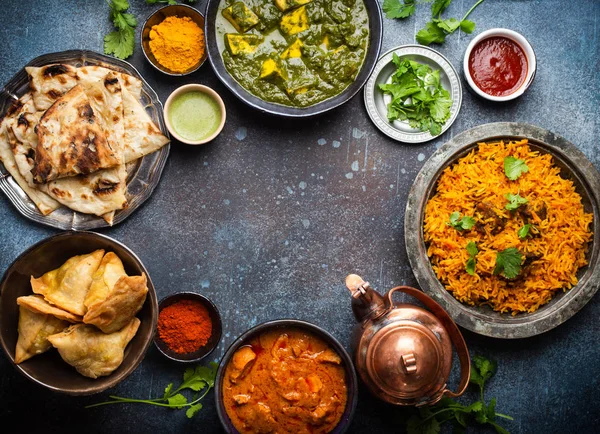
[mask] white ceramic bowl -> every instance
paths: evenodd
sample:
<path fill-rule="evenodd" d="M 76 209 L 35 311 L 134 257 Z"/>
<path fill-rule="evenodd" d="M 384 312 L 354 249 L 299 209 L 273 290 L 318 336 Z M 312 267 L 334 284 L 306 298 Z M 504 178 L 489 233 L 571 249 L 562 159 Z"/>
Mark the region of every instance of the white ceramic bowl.
<path fill-rule="evenodd" d="M 466 50 L 463 61 L 463 70 L 467 82 L 474 92 L 485 99 L 498 102 L 512 100 L 522 95 L 529 87 L 533 81 L 536 73 L 536 57 L 532 47 L 525 37 L 514 31 L 502 28 L 495 28 L 483 32 L 479 34 L 471 41 Z M 486 93 L 475 84 L 469 70 L 469 58 L 474 47 L 481 41 L 491 37 L 505 37 L 517 43 L 522 48 L 527 60 L 528 65 L 528 69 L 526 77 L 521 86 L 514 92 L 508 95 L 502 96 L 494 96 Z"/>
<path fill-rule="evenodd" d="M 164 118 L 166 126 L 172 136 L 177 140 L 183 143 L 193 145 L 200 145 L 211 141 L 221 132 L 224 126 L 226 118 L 226 110 L 223 101 L 217 92 L 206 86 L 198 84 L 188 84 L 175 89 L 167 99 L 164 106 Z M 183 137 L 175 131 L 170 121 L 169 112 L 172 103 L 177 96 L 191 91 L 197 91 L 205 93 L 215 101 L 220 109 L 222 117 L 219 125 L 212 135 L 198 141 L 192 141 Z"/>

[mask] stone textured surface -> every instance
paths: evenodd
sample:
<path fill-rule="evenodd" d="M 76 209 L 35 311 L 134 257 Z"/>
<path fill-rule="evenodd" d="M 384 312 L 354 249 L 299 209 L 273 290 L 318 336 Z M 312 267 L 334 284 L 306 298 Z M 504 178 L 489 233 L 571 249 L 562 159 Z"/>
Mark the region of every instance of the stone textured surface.
<path fill-rule="evenodd" d="M 217 81 L 208 62 L 193 76 L 175 79 L 161 75 L 145 63 L 139 44 L 131 60 L 165 101 L 171 90 L 190 81 L 206 84 L 222 94 L 228 110 L 228 120 L 222 134 L 211 144 L 193 148 L 175 142 L 161 181 L 152 198 L 121 225 L 102 232 L 123 242 L 140 256 L 155 283 L 159 298 L 179 290 L 198 291 L 214 299 L 224 318 L 224 337 L 214 356 L 217 360 L 234 338 L 251 326 L 269 319 L 293 317 L 318 323 L 348 346 L 353 319 L 343 278 L 351 271 L 362 275 L 381 291 L 399 284 L 415 284 L 404 248 L 403 219 L 409 187 L 426 158 L 455 134 L 490 121 L 521 121 L 547 128 L 573 142 L 600 168 L 598 107 L 600 103 L 599 1 L 533 0 L 485 1 L 472 15 L 478 31 L 501 26 L 521 32 L 531 41 L 539 60 L 536 80 L 523 97 L 511 103 L 494 105 L 474 97 L 465 87 L 462 109 L 455 124 L 443 136 L 421 145 L 402 145 L 378 132 L 366 115 L 361 94 L 333 112 L 311 119 L 288 121 L 263 116 L 242 105 Z M 600 333 L 600 299 L 596 296 L 575 316 L 551 332 L 525 340 L 503 341 L 464 332 L 470 352 L 498 359 L 499 372 L 490 383 L 487 396 L 497 396 L 497 410 L 516 419 L 503 425 L 513 433 L 597 433 L 600 416 L 600 367 L 597 337 Z M 42 389 L 19 375 L 5 356 L 0 357 L 0 418 L 6 426 L 19 426 L 28 432 L 221 432 L 211 393 L 199 415 L 189 421 L 182 412 L 140 405 L 123 405 L 84 409 L 84 405 L 104 400 L 110 394 L 143 398 L 160 396 L 168 382 L 179 382 L 184 366 L 165 360 L 154 347 L 137 370 L 113 390 L 94 397 L 67 397 Z M 27 61 L 40 54 L 74 48 L 102 51 L 102 38 L 111 28 L 105 1 L 45 0 L 30 2 L 3 1 L 0 52 L 0 84 L 9 80 Z M 0 196 L 0 271 L 4 271 L 15 258 L 30 245 L 57 231 L 31 223 L 20 216 L 4 196 Z M 374 400 L 363 389 L 350 433 L 402 432 L 405 412 Z M 385 20 L 383 50 L 414 41 L 414 34 L 429 20 L 429 8 L 425 4 L 406 22 Z M 462 55 L 472 35 L 454 34 L 438 49 L 462 72 Z M 156 8 L 140 0 L 131 0 L 132 10 L 141 22 Z M 474 1 L 454 0 L 446 15 L 461 17 Z M 203 11 L 205 0 L 196 5 Z"/>

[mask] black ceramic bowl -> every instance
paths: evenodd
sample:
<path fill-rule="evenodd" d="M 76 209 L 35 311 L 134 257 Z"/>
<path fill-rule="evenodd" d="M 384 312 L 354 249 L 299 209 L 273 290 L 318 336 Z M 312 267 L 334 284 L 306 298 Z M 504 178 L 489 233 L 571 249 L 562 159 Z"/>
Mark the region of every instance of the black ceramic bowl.
<path fill-rule="evenodd" d="M 320 327 L 308 322 L 292 319 L 283 319 L 265 322 L 248 330 L 236 339 L 229 347 L 221 361 L 216 375 L 215 386 L 215 398 L 218 415 L 223 427 L 228 434 L 240 434 L 233 425 L 224 407 L 222 391 L 225 368 L 237 350 L 257 335 L 270 330 L 280 328 L 298 328 L 307 330 L 315 335 L 331 346 L 342 359 L 346 375 L 347 401 L 345 410 L 337 426 L 331 433 L 338 434 L 346 432 L 350 424 L 356 408 L 358 397 L 358 390 L 357 377 L 351 357 L 337 339 Z"/>
<path fill-rule="evenodd" d="M 207 44 L 208 57 L 216 74 L 229 90 L 241 100 L 248 105 L 265 113 L 292 118 L 307 117 L 323 113 L 344 104 L 360 91 L 370 76 L 379 57 L 382 40 L 383 28 L 382 16 L 378 0 L 364 0 L 369 20 L 370 29 L 369 36 L 369 45 L 362 68 L 353 83 L 338 95 L 308 107 L 296 107 L 286 106 L 265 101 L 252 94 L 245 89 L 230 75 L 225 66 L 217 44 L 216 25 L 216 20 L 221 0 L 209 0 L 205 14 L 205 33 Z"/>
<path fill-rule="evenodd" d="M 445 308 L 456 323 L 476 333 L 492 337 L 509 339 L 530 337 L 548 331 L 569 319 L 591 299 L 600 286 L 600 174 L 586 156 L 567 140 L 539 127 L 522 123 L 492 123 L 478 126 L 457 135 L 433 154 L 426 162 L 416 178 L 409 194 L 405 216 L 405 234 L 407 254 L 413 271 L 421 288 Z M 489 306 L 469 306 L 456 300 L 437 278 L 429 260 L 423 234 L 423 221 L 427 202 L 435 193 L 437 181 L 445 169 L 477 147 L 477 143 L 495 140 L 518 140 L 527 138 L 530 148 L 543 154 L 551 154 L 554 163 L 561 171 L 561 176 L 572 181 L 577 192 L 581 197 L 585 212 L 593 214 L 593 221 L 590 228 L 594 235 L 588 250 L 588 265 L 578 270 L 578 284 L 566 292 L 558 291 L 549 302 L 533 313 L 505 314 L 494 311 Z"/>
<path fill-rule="evenodd" d="M 205 306 L 209 314 L 212 324 L 212 332 L 207 344 L 203 346 L 196 351 L 191 353 L 178 353 L 170 349 L 164 341 L 160 337 L 158 331 L 155 335 L 154 340 L 156 346 L 163 355 L 170 359 L 175 361 L 192 363 L 200 361 L 210 354 L 217 346 L 220 340 L 222 332 L 222 328 L 221 317 L 215 304 L 206 297 L 194 292 L 178 292 L 162 299 L 158 305 L 159 316 L 161 310 L 174 303 L 183 300 L 191 300 L 196 301 Z"/>
<path fill-rule="evenodd" d="M 45 239 L 34 245 L 21 254 L 6 271 L 0 283 L 0 338 L 2 346 L 8 358 L 19 372 L 36 383 L 55 391 L 73 395 L 89 395 L 103 391 L 114 386 L 133 372 L 143 359 L 152 341 L 158 319 L 158 308 L 155 290 L 149 275 L 141 261 L 129 248 L 112 238 L 92 232 L 63 232 Z M 29 359 L 19 364 L 14 364 L 15 348 L 18 337 L 17 329 L 19 308 L 16 301 L 17 297 L 32 294 L 30 279 L 32 275 L 36 277 L 59 267 L 72 256 L 90 253 L 98 248 L 114 252 L 122 261 L 127 275 L 140 275 L 144 272 L 147 277 L 148 295 L 142 308 L 136 315 L 141 321 L 138 331 L 125 350 L 123 362 L 114 372 L 107 376 L 91 379 L 79 374 L 74 368 L 63 361 L 57 351 L 53 349 Z"/>

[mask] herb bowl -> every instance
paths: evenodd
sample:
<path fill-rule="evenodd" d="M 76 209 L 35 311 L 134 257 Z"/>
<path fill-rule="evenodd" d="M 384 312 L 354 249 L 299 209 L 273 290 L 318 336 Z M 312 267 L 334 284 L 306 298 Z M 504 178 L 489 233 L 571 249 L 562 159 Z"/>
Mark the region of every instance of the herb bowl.
<path fill-rule="evenodd" d="M 537 126 L 521 123 L 491 123 L 476 127 L 457 135 L 439 149 L 427 160 L 415 179 L 409 193 L 405 216 L 405 233 L 407 255 L 414 274 L 421 288 L 441 305 L 459 325 L 475 333 L 491 337 L 509 339 L 531 337 L 551 330 L 575 315 L 594 295 L 600 286 L 600 173 L 577 147 L 565 139 Z M 486 306 L 470 306 L 457 301 L 438 279 L 431 265 L 424 240 L 423 227 L 426 203 L 435 193 L 438 180 L 444 170 L 476 148 L 478 143 L 500 139 L 509 140 L 527 139 L 532 150 L 551 155 L 555 166 L 559 168 L 561 177 L 572 181 L 576 192 L 581 196 L 585 212 L 593 214 L 593 221 L 590 228 L 593 234 L 586 257 L 588 264 L 577 271 L 578 283 L 566 292 L 558 291 L 549 302 L 532 313 L 502 314 Z"/>
<path fill-rule="evenodd" d="M 145 57 L 152 66 L 157 70 L 169 76 L 186 76 L 198 70 L 204 63 L 207 57 L 206 41 L 204 45 L 204 52 L 199 62 L 184 72 L 174 72 L 161 65 L 156 59 L 150 48 L 150 32 L 153 26 L 160 24 L 166 18 L 171 16 L 186 17 L 190 17 L 204 33 L 205 21 L 204 16 L 201 12 L 190 6 L 182 4 L 175 5 L 167 5 L 157 10 L 147 18 L 142 28 L 141 37 L 141 46 Z"/>
<path fill-rule="evenodd" d="M 212 324 L 212 331 L 207 343 L 194 352 L 184 353 L 178 353 L 174 351 L 162 340 L 158 331 L 154 337 L 154 343 L 158 350 L 166 357 L 171 360 L 180 362 L 191 363 L 198 362 L 210 355 L 214 349 L 218 346 L 222 333 L 222 323 L 220 314 L 215 304 L 208 298 L 200 294 L 193 292 L 180 292 L 167 296 L 161 300 L 158 306 L 159 318 L 161 310 L 177 302 L 184 300 L 189 300 L 197 302 L 204 306 L 207 310 Z"/>
<path fill-rule="evenodd" d="M 98 393 L 115 386 L 133 372 L 141 362 L 152 343 L 152 339 L 156 328 L 158 313 L 156 293 L 148 272 L 138 257 L 126 246 L 110 237 L 92 232 L 77 232 L 69 231 L 50 236 L 27 249 L 10 265 L 0 282 L 0 338 L 3 350 L 16 369 L 28 379 L 53 391 L 71 395 L 90 395 Z M 140 325 L 136 334 L 126 347 L 123 360 L 117 369 L 109 375 L 91 379 L 80 374 L 62 359 L 56 349 L 51 349 L 19 364 L 15 364 L 15 348 L 18 337 L 18 325 L 19 309 L 16 301 L 17 297 L 32 294 L 30 279 L 32 275 L 36 277 L 59 267 L 72 256 L 90 253 L 98 248 L 114 252 L 122 261 L 127 275 L 137 275 L 146 274 L 148 291 L 143 307 L 136 315 L 140 320 Z"/>

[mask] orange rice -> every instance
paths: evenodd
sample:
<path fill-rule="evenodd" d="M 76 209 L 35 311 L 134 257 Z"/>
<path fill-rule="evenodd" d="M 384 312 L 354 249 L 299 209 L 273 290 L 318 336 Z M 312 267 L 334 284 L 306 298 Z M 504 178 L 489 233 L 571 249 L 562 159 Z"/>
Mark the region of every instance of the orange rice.
<path fill-rule="evenodd" d="M 437 190 L 426 206 L 424 222 L 424 237 L 433 269 L 441 282 L 460 302 L 472 305 L 488 305 L 496 311 L 516 314 L 520 312 L 533 312 L 549 301 L 558 290 L 566 291 L 577 284 L 576 270 L 587 264 L 586 255 L 592 235 L 590 227 L 594 215 L 585 212 L 579 195 L 571 181 L 560 177 L 560 169 L 553 165 L 552 156 L 531 150 L 526 139 L 521 141 L 481 143 L 455 164 L 445 169 L 437 183 Z M 497 252 L 512 247 L 518 248 L 524 259 L 527 254 L 535 258 L 528 265 L 522 266 L 523 276 L 511 281 L 493 273 Z M 545 212 L 534 212 L 528 220 L 519 212 L 512 212 L 505 209 L 507 193 L 518 194 L 527 199 L 532 210 L 544 208 Z M 504 174 L 504 159 L 508 155 L 525 161 L 529 170 L 513 182 Z M 463 216 L 475 217 L 476 228 L 459 231 L 447 224 L 451 213 L 456 211 Z M 465 265 L 469 257 L 465 246 L 471 241 L 476 242 L 477 248 L 475 275 L 466 273 Z M 532 223 L 539 231 L 539 236 L 520 239 L 516 233 L 526 223 Z M 502 221 L 501 230 L 493 234 L 495 218 L 477 208 L 479 203 L 486 203 Z"/>

